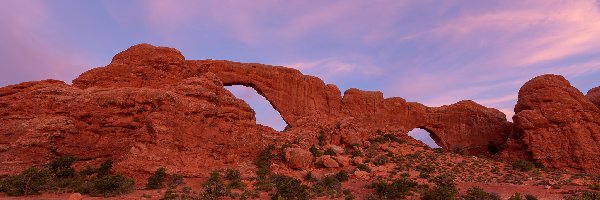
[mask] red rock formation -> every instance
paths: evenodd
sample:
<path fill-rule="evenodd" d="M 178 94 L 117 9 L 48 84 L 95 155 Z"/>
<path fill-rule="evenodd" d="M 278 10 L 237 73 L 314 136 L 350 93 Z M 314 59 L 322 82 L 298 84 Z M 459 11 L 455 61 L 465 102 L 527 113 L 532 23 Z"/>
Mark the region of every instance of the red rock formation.
<path fill-rule="evenodd" d="M 222 86 L 221 82 L 212 73 L 205 73 L 200 76 L 187 78 L 174 83 L 161 85 L 160 88 L 104 87 L 89 87 L 85 89 L 70 86 L 62 82 L 53 80 L 23 83 L 6 87 L 0 89 L 0 119 L 3 123 L 0 127 L 0 174 L 13 174 L 33 165 L 41 165 L 58 156 L 67 155 L 79 157 L 81 160 L 96 163 L 109 159 L 114 160 L 116 169 L 133 177 L 149 173 L 162 165 L 172 172 L 176 172 L 191 176 L 199 175 L 211 169 L 251 160 L 265 141 L 262 134 L 275 133 L 272 129 L 256 125 L 253 110 L 244 102 L 236 98 Z"/>
<path fill-rule="evenodd" d="M 535 160 L 546 166 L 561 169 L 584 171 L 591 173 L 600 173 L 600 110 L 578 90 L 570 85 L 568 81 L 561 76 L 553 75 L 544 75 L 535 78 L 526 83 L 519 91 L 518 103 L 515 107 L 515 114 L 513 118 L 516 130 L 515 135 L 511 138 L 516 138 L 518 143 L 524 144 L 524 150 Z"/>
<path fill-rule="evenodd" d="M 399 97 L 384 99 L 382 93 L 352 89 L 345 91 L 343 98 L 335 85 L 327 85 L 316 77 L 305 75 L 294 69 L 250 63 L 239 63 L 227 61 L 205 60 L 185 61 L 182 55 L 176 49 L 140 44 L 132 47 L 126 51 L 117 54 L 109 66 L 88 71 L 73 81 L 74 86 L 82 88 L 91 87 L 159 87 L 164 84 L 210 72 L 215 74 L 225 85 L 242 85 L 251 87 L 266 98 L 281 115 L 290 127 L 321 127 L 350 120 L 358 125 L 360 131 L 373 132 L 377 130 L 388 130 L 405 134 L 417 127 L 426 129 L 431 133 L 438 144 L 446 148 L 466 148 L 480 153 L 488 143 L 502 144 L 510 131 L 510 126 L 503 113 L 495 109 L 486 108 L 473 102 L 463 102 L 438 108 L 429 108 L 421 104 L 408 102 Z M 359 131 L 358 129 L 343 132 L 341 138 Z"/>
<path fill-rule="evenodd" d="M 428 130 L 442 147 L 466 149 L 474 153 L 481 153 L 489 143 L 499 144 L 505 142 L 511 126 L 500 111 L 482 106 L 470 101 L 462 101 L 455 104 L 434 108 L 396 98 L 383 98 L 383 93 L 349 89 L 342 95 L 335 85 L 328 85 L 318 78 L 301 74 L 298 70 L 264 65 L 211 60 L 197 61 L 186 60 L 176 49 L 140 44 L 116 55 L 108 66 L 89 70 L 73 81 L 71 86 L 59 81 L 30 82 L 0 88 L 0 161 L 0 174 L 14 173 L 28 166 L 44 164 L 54 157 L 64 155 L 76 156 L 90 162 L 99 162 L 106 159 L 113 159 L 118 170 L 133 175 L 151 172 L 162 165 L 169 171 L 194 176 L 226 164 L 250 162 L 262 146 L 279 138 L 295 138 L 299 141 L 316 140 L 315 134 L 320 130 L 327 130 L 330 143 L 360 144 L 378 129 L 400 134 L 404 134 L 417 127 Z M 244 85 L 254 88 L 269 101 L 291 127 L 286 133 L 279 134 L 271 129 L 255 124 L 254 111 L 244 102 L 235 98 L 223 85 Z"/>
<path fill-rule="evenodd" d="M 591 89 L 587 92 L 586 97 L 594 103 L 599 107 L 600 107 L 600 87 L 596 87 Z"/>

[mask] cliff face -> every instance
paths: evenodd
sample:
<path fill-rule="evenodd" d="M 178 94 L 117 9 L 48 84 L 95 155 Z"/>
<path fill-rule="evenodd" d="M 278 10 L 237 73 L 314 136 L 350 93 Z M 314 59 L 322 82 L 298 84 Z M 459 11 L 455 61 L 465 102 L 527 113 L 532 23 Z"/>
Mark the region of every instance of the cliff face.
<path fill-rule="evenodd" d="M 554 168 L 578 170 L 594 173 L 600 173 L 600 109 L 596 106 L 578 90 L 570 85 L 568 81 L 561 76 L 553 75 L 543 75 L 530 80 L 520 89 L 518 101 L 513 119 L 515 123 L 515 136 L 527 146 L 526 151 L 530 154 L 532 159 L 537 161 L 546 166 Z"/>
<path fill-rule="evenodd" d="M 428 130 L 440 146 L 451 149 L 463 149 L 473 154 L 486 153 L 488 144 L 500 145 L 505 143 L 514 127 L 499 110 L 482 106 L 472 101 L 463 101 L 442 107 L 429 107 L 397 97 L 384 99 L 382 93 L 349 88 L 342 96 L 337 86 L 325 83 L 317 77 L 305 75 L 294 69 L 259 64 L 212 60 L 186 60 L 176 49 L 140 44 L 116 55 L 109 65 L 87 71 L 74 80 L 72 85 L 50 80 L 24 83 L 0 88 L 0 170 L 0 174 L 11 174 L 33 165 L 41 165 L 58 156 L 67 155 L 76 156 L 87 162 L 99 162 L 106 159 L 114 159 L 116 169 L 132 176 L 153 171 L 162 166 L 171 171 L 193 176 L 225 165 L 246 163 L 252 160 L 263 146 L 277 140 L 295 140 L 299 144 L 309 145 L 319 131 L 326 132 L 328 142 L 335 144 L 363 144 L 376 129 L 403 135 L 416 127 Z M 522 89 L 524 94 L 520 98 L 515 122 L 522 137 L 510 140 L 533 154 L 535 159 L 542 161 L 540 153 L 566 151 L 581 142 L 586 145 L 598 136 L 581 134 L 575 138 L 586 137 L 563 145 L 562 137 L 554 137 L 560 145 L 550 146 L 551 150 L 540 150 L 539 139 L 525 139 L 539 134 L 536 127 L 553 127 L 566 125 L 535 123 L 531 129 L 524 122 L 531 119 L 521 111 L 541 105 L 521 102 L 521 98 L 530 99 L 527 95 L 538 90 Z M 255 123 L 254 112 L 244 101 L 236 98 L 223 87 L 230 85 L 242 85 L 254 88 L 273 105 L 290 127 L 281 133 Z M 598 122 L 590 119 L 596 116 L 598 108 L 578 97 L 574 100 L 560 98 L 555 101 L 579 102 L 580 109 L 573 109 L 572 118 L 589 120 L 582 127 L 598 126 Z M 557 159 L 546 159 L 543 164 L 557 168 L 566 167 L 588 171 L 599 167 L 594 165 L 582 168 L 574 167 L 585 161 L 556 165 Z M 596 147 L 570 151 L 579 158 Z M 572 122 L 568 127 L 579 131 Z M 556 109 L 572 109 L 568 106 Z"/>

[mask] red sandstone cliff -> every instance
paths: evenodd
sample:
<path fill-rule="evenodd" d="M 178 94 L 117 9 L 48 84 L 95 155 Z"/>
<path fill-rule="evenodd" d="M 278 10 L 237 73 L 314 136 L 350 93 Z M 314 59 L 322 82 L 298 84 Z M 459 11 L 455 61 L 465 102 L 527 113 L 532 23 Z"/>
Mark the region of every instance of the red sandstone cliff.
<path fill-rule="evenodd" d="M 312 76 L 305 75 L 294 69 L 259 64 L 212 60 L 186 60 L 176 49 L 140 44 L 116 55 L 108 66 L 89 70 L 74 80 L 72 86 L 59 81 L 28 82 L 0 88 L 0 174 L 15 173 L 29 166 L 44 164 L 54 157 L 65 155 L 77 156 L 88 162 L 99 162 L 106 159 L 114 159 L 117 170 L 133 175 L 151 172 L 162 165 L 170 171 L 192 176 L 223 165 L 238 164 L 243 165 L 251 161 L 261 147 L 276 140 L 296 140 L 308 146 L 320 130 L 326 132 L 329 142 L 335 144 L 361 144 L 378 129 L 404 135 L 416 127 L 428 130 L 438 144 L 445 148 L 464 149 L 474 154 L 485 153 L 488 144 L 500 145 L 506 142 L 514 127 L 499 110 L 482 106 L 472 101 L 463 101 L 442 107 L 429 107 L 396 97 L 384 99 L 383 93 L 353 89 L 345 91 L 343 97 L 337 87 Z M 563 84 L 557 87 L 551 82 L 541 82 L 532 86 L 525 85 L 520 94 L 515 120 L 520 135 L 511 141 L 528 150 L 535 159 L 548 166 L 598 172 L 599 167 L 588 162 L 598 161 L 598 154 L 587 154 L 597 148 L 597 132 L 583 130 L 598 126 L 597 108 L 576 91 Z M 254 112 L 245 102 L 236 98 L 222 86 L 242 85 L 254 88 L 268 100 L 290 126 L 286 132 L 280 133 L 255 123 Z M 547 109 L 558 112 L 567 112 L 572 120 L 558 123 L 527 123 L 536 119 L 552 119 L 556 114 L 546 113 Z M 567 94 L 564 98 L 552 99 L 554 90 L 538 89 L 546 86 Z M 564 156 L 572 156 L 572 162 L 557 164 Z M 541 115 L 526 115 L 531 110 L 541 109 Z M 556 145 L 544 147 L 547 137 Z M 588 160 L 581 160 L 584 155 L 597 156 Z M 559 133 L 567 136 L 552 136 Z M 557 105 L 546 109 L 547 105 Z"/>

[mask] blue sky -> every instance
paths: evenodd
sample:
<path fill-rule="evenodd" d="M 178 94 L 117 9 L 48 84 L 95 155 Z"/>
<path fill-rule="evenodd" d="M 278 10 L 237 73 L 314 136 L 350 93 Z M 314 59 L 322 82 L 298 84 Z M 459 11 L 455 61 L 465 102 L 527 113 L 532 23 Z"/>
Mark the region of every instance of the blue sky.
<path fill-rule="evenodd" d="M 472 0 L 423 0 L 415 1 L 403 0 L 287 1 L 265 0 L 243 1 L 222 0 L 208 1 L 113 0 L 99 1 L 62 0 L 48 1 L 23 0 L 1 0 L 0 5 L 0 55 L 1 62 L 0 86 L 32 80 L 52 78 L 69 82 L 85 70 L 108 64 L 113 55 L 137 43 L 146 43 L 177 48 L 189 59 L 224 59 L 245 62 L 255 62 L 292 67 L 336 85 L 343 91 L 349 88 L 383 91 L 386 97 L 398 96 L 430 106 L 450 104 L 463 99 L 472 99 L 486 106 L 498 108 L 511 118 L 519 87 L 532 77 L 547 73 L 562 74 L 584 93 L 591 88 L 600 85 L 600 7 L 597 0 L 516 0 L 512 1 Z M 272 121 L 273 115 L 256 108 L 259 122 L 276 126 Z M 260 103 L 260 98 L 243 91 L 235 91 L 238 96 L 245 95 L 251 105 Z"/>

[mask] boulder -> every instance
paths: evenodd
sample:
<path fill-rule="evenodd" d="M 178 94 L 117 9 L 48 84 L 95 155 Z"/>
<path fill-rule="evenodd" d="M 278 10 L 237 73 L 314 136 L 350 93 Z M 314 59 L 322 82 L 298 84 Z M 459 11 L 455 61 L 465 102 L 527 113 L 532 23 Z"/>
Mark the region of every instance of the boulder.
<path fill-rule="evenodd" d="M 289 167 L 293 169 L 309 169 L 312 165 L 314 159 L 312 155 L 309 151 L 299 148 L 286 148 L 285 151 L 285 159 Z"/>
<path fill-rule="evenodd" d="M 564 77 L 557 75 L 543 75 L 530 80 L 520 89 L 514 117 L 515 131 L 511 137 L 523 144 L 523 149 L 531 158 L 547 167 L 593 173 L 600 173 L 600 109 L 567 81 Z"/>

